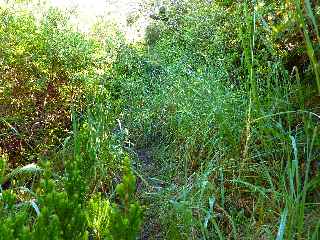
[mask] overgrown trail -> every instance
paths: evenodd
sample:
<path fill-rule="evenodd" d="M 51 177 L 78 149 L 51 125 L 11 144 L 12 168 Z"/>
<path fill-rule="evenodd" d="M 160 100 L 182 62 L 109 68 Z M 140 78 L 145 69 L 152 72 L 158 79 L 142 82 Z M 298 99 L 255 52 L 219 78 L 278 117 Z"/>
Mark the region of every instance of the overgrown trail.
<path fill-rule="evenodd" d="M 178 237 L 180 229 L 172 225 L 172 221 L 180 222 L 185 220 L 172 220 L 178 218 L 181 211 L 186 211 L 186 219 L 194 211 L 193 207 L 207 209 L 206 196 L 201 196 L 197 199 L 192 196 L 196 192 L 200 191 L 207 192 L 209 187 L 203 185 L 204 189 L 199 189 L 197 185 L 208 180 L 209 175 L 213 173 L 212 165 L 216 165 L 216 157 L 222 154 L 223 148 L 214 148 L 224 129 L 229 129 L 227 134 L 232 140 L 232 131 L 229 126 L 224 125 L 224 118 L 231 118 L 235 120 L 232 124 L 238 124 L 241 115 L 234 115 L 244 103 L 237 100 L 237 92 L 233 92 L 223 84 L 228 81 L 227 67 L 223 57 L 222 39 L 219 39 L 217 24 L 212 19 L 211 32 L 217 34 L 211 36 L 214 40 L 210 55 L 205 57 L 200 53 L 194 53 L 192 48 L 202 46 L 200 42 L 186 42 L 189 37 L 187 31 L 180 34 L 181 41 L 186 41 L 184 47 L 178 47 L 176 39 L 170 36 L 171 32 L 156 41 L 148 50 L 129 59 L 128 65 L 139 72 L 129 72 L 121 83 L 126 101 L 126 110 L 124 114 L 124 120 L 127 124 L 132 142 L 137 146 L 131 150 L 136 159 L 135 164 L 136 174 L 139 180 L 137 196 L 141 199 L 142 204 L 147 207 L 141 239 L 162 239 Z M 125 83 L 129 77 L 134 82 L 134 86 Z M 217 129 L 218 125 L 215 121 L 219 121 L 220 134 Z M 201 26 L 195 26 L 195 31 L 200 30 Z M 192 229 L 193 220 L 188 220 Z M 201 16 L 195 16 L 200 22 Z M 137 92 L 133 96 L 131 92 Z M 195 37 L 199 34 L 195 32 Z"/>
<path fill-rule="evenodd" d="M 320 128 L 319 124 L 320 42 L 318 22 L 320 14 L 316 1 L 278 0 L 240 1 L 178 0 L 65 0 L 0 0 L 0 240 L 27 239 L 93 239 L 128 240 L 139 239 L 192 240 L 239 239 L 320 240 Z"/>
<path fill-rule="evenodd" d="M 152 180 L 154 175 L 156 171 L 155 162 L 152 156 L 152 149 L 140 149 L 136 150 L 137 158 L 137 163 L 136 161 L 137 169 L 138 181 L 137 192 L 138 196 L 140 196 L 142 203 L 146 205 L 149 209 L 154 204 L 151 196 L 155 194 L 160 190 L 162 186 L 156 182 Z M 157 216 L 153 216 L 154 212 L 147 210 L 145 215 L 144 222 L 140 237 L 141 240 L 147 240 L 152 238 L 157 239 L 157 235 L 161 232 L 160 223 L 156 221 L 158 221 Z"/>

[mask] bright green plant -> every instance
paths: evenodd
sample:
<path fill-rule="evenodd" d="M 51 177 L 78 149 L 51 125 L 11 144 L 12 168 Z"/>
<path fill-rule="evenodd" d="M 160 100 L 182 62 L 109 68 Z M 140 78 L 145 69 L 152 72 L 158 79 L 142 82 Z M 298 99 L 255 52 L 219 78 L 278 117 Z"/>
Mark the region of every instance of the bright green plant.
<path fill-rule="evenodd" d="M 96 239 L 103 239 L 107 236 L 108 232 L 108 227 L 110 216 L 110 203 L 108 199 L 104 199 L 102 195 L 100 194 L 96 194 L 96 195 L 92 197 L 89 201 L 87 209 L 88 212 L 87 215 L 89 226 L 89 228 L 91 232 L 90 234 Z"/>
<path fill-rule="evenodd" d="M 124 160 L 124 168 L 123 170 L 124 174 L 123 178 L 122 183 L 118 184 L 116 188 L 116 192 L 120 202 L 117 204 L 112 204 L 109 215 L 110 218 L 109 223 L 109 232 L 112 239 L 127 240 L 134 240 L 139 232 L 142 221 L 142 208 L 135 198 L 136 179 L 132 172 L 130 165 L 129 159 L 126 157 Z"/>
<path fill-rule="evenodd" d="M 21 192 L 22 190 L 30 195 L 29 198 L 20 192 L 15 192 L 15 187 L 1 192 L 1 215 L 0 219 L 1 223 L 1 232 L 6 234 L 1 234 L 1 239 L 82 239 L 86 239 L 87 233 L 86 234 L 87 223 L 84 209 L 78 199 L 73 196 L 68 196 L 66 192 L 59 190 L 55 183 L 51 177 L 50 170 L 47 166 L 42 181 L 36 189 L 20 188 Z M 16 170 L 9 174 L 10 178 L 19 174 L 30 174 L 30 172 L 38 172 L 39 168 L 35 166 L 27 166 Z"/>
<path fill-rule="evenodd" d="M 88 205 L 88 218 L 89 226 L 92 232 L 92 235 L 97 239 L 114 239 L 125 240 L 136 239 L 141 227 L 143 214 L 142 207 L 136 199 L 135 193 L 136 189 L 136 179 L 132 172 L 128 157 L 125 157 L 124 161 L 123 176 L 122 182 L 117 185 L 116 190 L 116 202 L 111 204 L 108 199 L 104 199 L 102 195 L 98 194 L 91 198 Z"/>

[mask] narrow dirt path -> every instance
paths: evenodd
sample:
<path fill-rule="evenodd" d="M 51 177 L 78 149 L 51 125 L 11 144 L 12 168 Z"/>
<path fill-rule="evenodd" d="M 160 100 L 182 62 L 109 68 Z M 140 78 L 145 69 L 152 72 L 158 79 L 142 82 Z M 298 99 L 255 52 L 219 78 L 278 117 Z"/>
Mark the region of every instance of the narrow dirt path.
<path fill-rule="evenodd" d="M 155 166 L 156 162 L 154 160 L 153 156 L 152 149 L 144 148 L 146 149 L 138 149 L 134 151 L 136 155 L 137 175 L 137 193 L 142 203 L 146 208 L 144 219 L 144 224 L 140 236 L 140 240 L 158 239 L 162 239 L 160 236 L 161 231 L 160 224 L 157 219 L 156 213 L 157 212 L 153 211 L 154 205 L 153 196 L 159 193 L 163 187 L 162 183 L 154 178 L 157 174 L 157 167 Z"/>

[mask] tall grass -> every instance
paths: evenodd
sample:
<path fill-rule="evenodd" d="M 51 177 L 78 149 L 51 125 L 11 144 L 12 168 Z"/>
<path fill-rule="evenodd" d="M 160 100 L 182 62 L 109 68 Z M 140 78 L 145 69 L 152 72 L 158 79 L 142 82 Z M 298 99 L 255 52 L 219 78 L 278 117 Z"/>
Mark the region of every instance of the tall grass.
<path fill-rule="evenodd" d="M 163 32 L 161 38 L 149 48 L 147 58 L 149 63 L 162 65 L 162 69 L 153 80 L 153 89 L 146 88 L 145 82 L 138 86 L 149 94 L 142 98 L 143 105 L 139 105 L 139 111 L 131 110 L 127 117 L 127 125 L 132 134 L 132 142 L 137 142 L 139 151 L 146 149 L 151 152 L 156 171 L 149 173 L 167 184 L 151 194 L 150 212 L 156 212 L 166 231 L 163 236 L 173 239 L 187 238 L 222 239 L 227 238 L 246 239 L 255 237 L 285 239 L 302 238 L 303 234 L 316 235 L 316 221 L 312 221 L 312 227 L 306 227 L 305 223 L 310 213 L 313 199 L 307 197 L 313 190 L 307 187 L 315 178 L 310 172 L 312 162 L 317 154 L 314 147 L 318 136 L 316 129 L 317 115 L 304 108 L 305 97 L 299 73 L 293 78 L 289 75 L 269 36 L 272 26 L 265 25 L 262 11 L 256 4 L 247 2 L 240 5 L 241 9 L 231 10 L 233 20 L 237 18 L 244 20 L 240 27 L 236 19 L 234 25 L 239 32 L 235 41 L 241 46 L 244 80 L 235 90 L 224 86 L 228 84 L 228 74 L 231 58 L 226 54 L 221 58 L 229 49 L 224 48 L 223 39 L 229 36 L 223 27 L 215 28 L 210 25 L 215 33 L 215 38 L 207 39 L 215 50 L 210 52 L 212 59 L 208 60 L 209 51 L 204 53 L 206 61 L 199 66 L 194 63 L 198 45 L 191 45 L 190 41 L 199 27 L 203 31 L 207 30 L 206 25 L 199 20 L 205 17 L 213 19 L 217 25 L 222 18 L 219 14 L 211 14 L 217 9 L 215 4 L 207 6 L 201 3 L 192 7 L 186 4 L 186 11 L 190 10 L 190 16 L 178 18 L 183 27 L 188 26 L 187 31 L 173 32 L 169 30 Z M 143 79 L 150 81 L 144 74 L 138 76 L 130 75 L 134 81 L 139 82 Z M 297 94 L 298 101 L 294 103 L 289 100 Z M 269 56 L 274 62 L 265 62 Z M 191 75 L 182 75 L 185 70 Z M 130 106 L 135 109 L 134 101 Z M 311 150 L 313 157 L 307 154 Z M 160 202 L 161 207 L 153 202 Z M 267 47 L 267 52 L 261 46 Z M 211 74 L 201 74 L 206 71 Z M 297 105 L 303 107 L 297 110 Z"/>
<path fill-rule="evenodd" d="M 314 74 L 315 74 L 317 87 L 318 87 L 318 92 L 320 95 L 320 80 L 319 69 L 319 65 L 316 54 L 315 53 L 313 43 L 310 37 L 310 34 L 308 29 L 308 25 L 306 21 L 302 10 L 300 1 L 296 0 L 295 0 L 295 4 L 297 12 L 297 17 L 303 32 L 306 44 L 307 52 L 309 58 L 311 62 Z M 319 39 L 320 41 L 318 27 L 311 5 L 310 0 L 306 0 L 305 3 L 307 15 L 311 21 L 312 23 L 313 30 L 316 34 L 316 41 L 319 45 Z"/>
<path fill-rule="evenodd" d="M 281 215 L 277 237 L 277 239 L 301 239 L 307 233 L 304 225 L 306 220 L 306 197 L 309 189 L 308 189 L 310 173 L 310 165 L 312 161 L 312 155 L 314 143 L 314 139 L 318 137 L 317 127 L 311 124 L 317 119 L 313 119 L 312 113 L 305 112 L 303 110 L 293 111 L 286 113 L 278 113 L 281 114 L 288 114 L 288 121 L 291 119 L 290 115 L 302 111 L 304 128 L 313 126 L 313 131 L 310 133 L 305 131 L 304 139 L 301 140 L 306 144 L 307 150 L 301 150 L 297 143 L 298 139 L 297 130 L 291 129 L 289 131 L 289 136 L 291 144 L 292 153 L 288 152 L 288 158 L 286 162 L 284 171 L 280 173 L 280 180 L 283 186 L 279 189 L 277 194 L 280 193 L 282 205 L 284 203 L 284 208 Z M 316 81 L 319 88 L 318 67 L 313 48 L 300 6 L 300 2 L 296 1 L 295 3 L 299 20 L 303 30 L 306 42 L 307 50 L 308 55 L 313 66 L 314 73 L 316 77 Z M 318 32 L 315 18 L 312 12 L 311 6 L 309 1 L 306 1 L 308 15 L 311 19 L 318 37 Z M 253 31 L 250 36 L 244 39 L 253 39 L 252 41 L 248 41 L 249 46 L 251 46 L 251 59 L 253 59 L 253 55 L 255 32 Z M 255 20 L 255 6 L 252 6 L 252 10 L 254 30 L 256 25 Z M 252 64 L 247 64 L 248 72 L 252 73 L 253 69 Z M 304 151 L 304 160 L 299 157 L 303 154 L 298 153 L 299 150 Z M 244 47 L 245 51 L 245 55 L 248 59 L 248 48 Z M 252 74 L 249 75 L 250 83 L 252 80 Z M 251 105 L 250 103 L 248 112 L 251 113 Z M 268 192 L 267 189 L 262 188 L 261 191 Z M 245 14 L 247 11 L 247 6 L 245 3 Z M 315 229 L 312 235 L 316 234 L 317 229 Z M 290 132 L 295 133 L 296 135 L 292 136 Z M 249 128 L 247 122 L 247 133 Z M 271 117 L 273 117 L 279 114 L 277 113 Z M 255 127 L 259 126 L 255 123 Z M 256 86 L 251 84 L 252 87 Z M 284 86 L 285 88 L 290 86 Z"/>

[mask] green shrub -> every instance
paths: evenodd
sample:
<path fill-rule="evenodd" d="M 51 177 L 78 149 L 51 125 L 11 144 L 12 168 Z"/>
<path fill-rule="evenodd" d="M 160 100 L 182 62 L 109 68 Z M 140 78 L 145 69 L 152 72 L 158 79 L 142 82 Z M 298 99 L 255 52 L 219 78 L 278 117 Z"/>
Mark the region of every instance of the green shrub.
<path fill-rule="evenodd" d="M 88 211 L 88 219 L 90 228 L 92 229 L 93 235 L 96 239 L 116 239 L 123 240 L 136 239 L 138 233 L 139 233 L 142 222 L 142 208 L 135 198 L 136 179 L 132 172 L 129 160 L 126 156 L 124 160 L 123 178 L 122 182 L 117 185 L 116 190 L 117 196 L 116 203 L 110 204 L 109 200 L 105 199 L 99 194 L 89 200 Z"/>
<path fill-rule="evenodd" d="M 129 159 L 125 157 L 124 162 L 124 174 L 123 178 L 122 183 L 118 184 L 116 188 L 116 192 L 118 196 L 120 203 L 118 204 L 112 204 L 110 213 L 109 228 L 110 236 L 112 236 L 112 239 L 130 240 L 134 240 L 139 232 L 142 221 L 142 209 L 139 203 L 135 200 L 136 179 L 132 172 L 130 165 Z"/>
<path fill-rule="evenodd" d="M 1 215 L 0 219 L 1 225 L 1 232 L 6 234 L 1 234 L 1 239 L 77 239 L 86 238 L 86 234 L 87 224 L 85 212 L 79 200 L 74 196 L 68 196 L 66 192 L 59 190 L 54 180 L 51 178 L 50 169 L 47 168 L 41 182 L 35 190 L 25 188 L 33 198 L 29 198 L 20 193 L 14 193 L 13 188 L 6 190 L 1 193 Z"/>
<path fill-rule="evenodd" d="M 4 7 L 0 11 L 1 65 L 0 69 L 1 75 L 0 85 L 2 86 L 0 94 L 1 103 L 0 116 L 0 128 L 3 135 L 0 141 L 0 148 L 9 155 L 9 163 L 13 165 L 14 160 L 23 164 L 37 158 L 37 155 L 50 155 L 67 135 L 71 125 L 71 105 L 79 111 L 84 107 L 83 92 L 85 84 L 84 80 L 91 70 L 93 65 L 92 61 L 95 47 L 94 43 L 83 35 L 73 30 L 64 14 L 55 9 L 51 9 L 40 19 L 36 19 L 31 13 L 21 10 L 14 12 Z"/>

